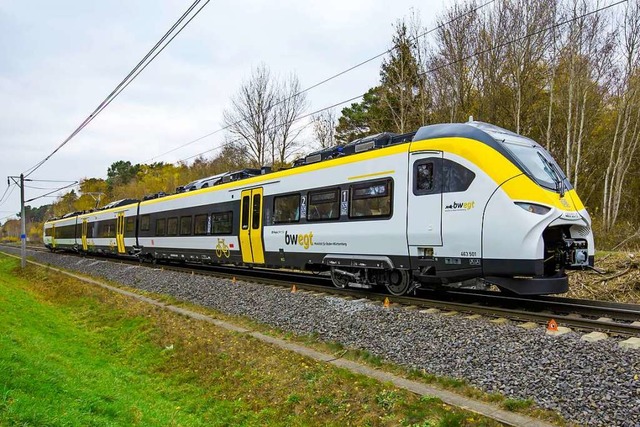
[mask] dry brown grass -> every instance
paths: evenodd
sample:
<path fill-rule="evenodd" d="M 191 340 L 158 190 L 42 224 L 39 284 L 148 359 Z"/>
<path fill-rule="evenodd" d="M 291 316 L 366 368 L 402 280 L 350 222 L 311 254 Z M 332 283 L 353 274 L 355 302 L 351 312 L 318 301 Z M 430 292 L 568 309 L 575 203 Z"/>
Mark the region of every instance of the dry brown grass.
<path fill-rule="evenodd" d="M 640 304 L 640 252 L 606 252 L 596 254 L 596 267 L 603 271 L 603 275 L 590 271 L 577 271 L 569 273 L 570 286 L 569 292 L 564 295 L 569 297 Z"/>

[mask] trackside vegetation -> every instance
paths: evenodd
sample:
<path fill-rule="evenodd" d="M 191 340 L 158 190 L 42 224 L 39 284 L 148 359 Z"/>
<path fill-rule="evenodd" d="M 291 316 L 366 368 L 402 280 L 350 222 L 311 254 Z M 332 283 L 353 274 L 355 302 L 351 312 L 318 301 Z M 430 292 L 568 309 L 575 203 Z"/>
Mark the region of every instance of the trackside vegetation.
<path fill-rule="evenodd" d="M 40 426 L 173 425 L 177 426 L 268 425 L 296 426 L 317 425 L 492 426 L 498 424 L 473 414 L 450 407 L 433 397 L 420 397 L 370 379 L 278 349 L 247 336 L 234 333 L 91 286 L 43 268 L 29 266 L 23 273 L 13 258 L 0 256 L 0 425 Z"/>

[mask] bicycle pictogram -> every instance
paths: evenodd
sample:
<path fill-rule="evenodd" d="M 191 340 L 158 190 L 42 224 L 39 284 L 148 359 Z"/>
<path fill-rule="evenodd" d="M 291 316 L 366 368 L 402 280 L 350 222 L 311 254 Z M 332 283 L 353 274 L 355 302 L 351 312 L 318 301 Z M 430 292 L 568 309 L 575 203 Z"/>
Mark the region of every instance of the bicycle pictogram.
<path fill-rule="evenodd" d="M 217 258 L 221 258 L 223 254 L 226 258 L 230 258 L 230 253 L 228 245 L 225 243 L 225 239 L 218 238 L 218 242 L 215 249 Z"/>

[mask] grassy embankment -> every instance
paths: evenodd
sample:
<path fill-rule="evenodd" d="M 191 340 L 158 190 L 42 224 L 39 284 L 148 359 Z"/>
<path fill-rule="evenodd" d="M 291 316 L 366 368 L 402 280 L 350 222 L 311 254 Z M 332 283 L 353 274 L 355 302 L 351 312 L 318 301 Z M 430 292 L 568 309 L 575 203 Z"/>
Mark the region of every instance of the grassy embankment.
<path fill-rule="evenodd" d="M 185 425 L 413 425 L 426 426 L 495 425 L 489 421 L 445 405 L 436 398 L 423 398 L 378 382 L 269 346 L 250 337 L 228 332 L 214 326 L 177 315 L 80 282 L 41 268 L 29 267 L 24 273 L 17 269 L 18 261 L 0 256 L 0 420 L 0 425 Z"/>

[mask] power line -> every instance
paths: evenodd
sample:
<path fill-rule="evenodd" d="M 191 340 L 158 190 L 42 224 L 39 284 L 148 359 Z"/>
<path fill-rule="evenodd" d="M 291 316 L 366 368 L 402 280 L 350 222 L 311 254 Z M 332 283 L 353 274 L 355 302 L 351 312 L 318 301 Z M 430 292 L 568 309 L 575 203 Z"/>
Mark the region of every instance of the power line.
<path fill-rule="evenodd" d="M 551 26 L 532 32 L 520 37 L 515 38 L 499 45 L 480 51 L 478 51 L 468 56 L 428 70 L 423 71 L 418 75 L 425 75 L 439 70 L 477 56 L 484 54 L 511 44 L 553 29 L 591 15 L 619 5 L 629 0 L 622 0 L 575 17 L 558 22 Z M 325 111 L 340 105 L 353 101 L 362 97 L 367 93 L 365 93 L 340 102 L 294 119 L 291 123 L 298 121 L 320 112 Z M 181 162 L 194 158 L 218 149 L 228 147 L 244 138 L 237 138 L 217 147 L 201 152 L 197 154 L 178 161 Z M 278 125 L 273 125 L 265 130 L 269 130 L 287 124 L 286 122 Z"/>
<path fill-rule="evenodd" d="M 0 198 L 0 205 L 1 205 L 5 195 L 7 194 L 7 192 L 11 186 L 12 185 L 8 183 L 7 187 L 4 192 Z"/>
<path fill-rule="evenodd" d="M 40 198 L 46 197 L 56 192 L 72 187 L 78 184 L 78 181 L 75 181 L 74 183 L 61 187 L 49 192 L 31 199 L 27 200 L 25 200 L 25 203 L 30 202 L 36 200 Z"/>
<path fill-rule="evenodd" d="M 15 190 L 16 186 L 9 186 L 11 187 L 11 191 L 7 194 L 5 199 L 1 200 L 0 201 L 0 206 L 4 205 L 9 199 L 14 190 Z M 9 188 L 8 186 L 7 190 Z M 5 193 L 6 195 L 6 190 Z"/>
<path fill-rule="evenodd" d="M 551 26 L 532 32 L 520 37 L 512 39 L 503 43 L 484 50 L 475 52 L 467 56 L 454 61 L 419 73 L 420 76 L 437 71 L 441 69 L 467 60 L 472 58 L 492 51 L 526 39 L 575 21 L 627 2 L 629 0 L 621 0 L 619 1 L 575 17 L 558 22 Z"/>
<path fill-rule="evenodd" d="M 40 167 L 81 131 L 115 99 L 166 47 L 200 12 L 211 0 L 205 0 L 204 4 L 200 7 L 184 25 L 159 49 L 162 44 L 186 18 L 203 0 L 195 0 L 193 4 L 183 14 L 143 58 L 115 88 L 81 124 L 60 144 L 47 156 L 42 160 L 31 167 L 24 172 L 25 177 L 28 177 Z"/>
<path fill-rule="evenodd" d="M 342 105 L 347 103 L 359 99 L 364 95 L 359 95 L 351 98 L 323 108 L 296 118 L 288 123 L 293 123 L 323 111 L 328 110 L 337 106 Z M 235 143 L 240 141 L 245 138 L 240 137 L 224 143 L 220 146 L 204 151 L 192 156 L 180 160 L 177 162 L 183 162 L 202 155 L 218 149 L 220 149 L 231 146 Z M 279 124 L 275 124 L 265 129 L 267 131 L 277 127 L 284 126 L 288 122 L 284 122 Z"/>
<path fill-rule="evenodd" d="M 272 106 L 274 107 L 279 105 L 333 80 L 391 52 L 400 46 L 397 44 L 392 47 L 346 69 L 337 73 L 277 102 Z M 464 17 L 477 11 L 495 2 L 497 0 L 490 0 L 450 20 L 420 34 L 409 38 L 409 42 L 413 42 Z M 239 120 L 231 124 L 225 126 L 181 145 L 163 153 L 155 156 L 144 161 L 143 163 L 159 158 L 206 138 L 225 130 L 240 123 L 243 120 Z M 242 117 L 246 120 L 248 118 Z"/>

